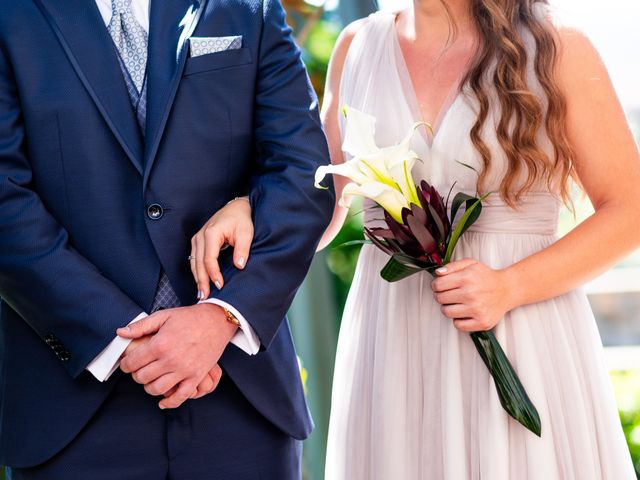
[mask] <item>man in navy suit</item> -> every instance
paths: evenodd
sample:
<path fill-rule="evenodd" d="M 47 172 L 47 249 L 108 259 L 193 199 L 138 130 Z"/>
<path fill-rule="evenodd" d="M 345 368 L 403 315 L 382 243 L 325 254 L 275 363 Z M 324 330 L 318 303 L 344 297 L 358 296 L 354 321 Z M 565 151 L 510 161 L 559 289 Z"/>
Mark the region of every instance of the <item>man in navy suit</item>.
<path fill-rule="evenodd" d="M 300 443 L 312 429 L 285 313 L 306 273 L 320 237 L 332 214 L 333 194 L 313 188 L 314 171 L 330 160 L 317 113 L 317 103 L 278 0 L 0 0 L 0 464 L 11 466 L 14 479 L 234 479 L 291 479 L 300 477 Z M 215 211 L 232 199 L 247 194 L 254 214 L 255 234 L 250 261 L 243 270 L 234 268 L 229 252 L 220 257 L 226 284 L 207 299 L 197 298 L 188 258 L 191 238 Z M 147 334 L 131 343 L 122 327 L 132 323 Z"/>

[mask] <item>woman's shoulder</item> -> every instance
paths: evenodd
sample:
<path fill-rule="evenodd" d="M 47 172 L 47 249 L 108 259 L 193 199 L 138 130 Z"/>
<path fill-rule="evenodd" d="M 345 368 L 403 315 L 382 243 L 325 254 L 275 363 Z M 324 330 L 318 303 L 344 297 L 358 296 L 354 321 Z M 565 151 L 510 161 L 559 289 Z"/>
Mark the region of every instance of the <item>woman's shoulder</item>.
<path fill-rule="evenodd" d="M 355 21 L 346 26 L 342 31 L 339 36 L 334 47 L 330 64 L 330 74 L 332 70 L 340 76 L 351 46 L 354 40 L 360 32 L 362 32 L 369 25 L 372 20 L 372 17 L 377 14 L 372 14 L 372 15 Z"/>
<path fill-rule="evenodd" d="M 345 71 L 351 71 L 349 65 L 353 67 L 355 62 L 359 64 L 365 60 L 364 51 L 371 53 L 371 48 L 375 49 L 380 43 L 384 27 L 395 20 L 395 14 L 384 11 L 378 11 L 364 18 L 355 21 L 346 26 L 339 36 L 334 47 L 327 77 L 327 91 L 329 98 L 338 92 L 343 81 Z M 355 54 L 349 54 L 355 46 Z"/>
<path fill-rule="evenodd" d="M 334 56 L 338 55 L 344 57 L 345 57 L 354 39 L 361 30 L 366 26 L 369 21 L 369 17 L 357 20 L 356 20 L 345 27 L 340 34 L 336 42 L 334 49 Z"/>
<path fill-rule="evenodd" d="M 556 37 L 559 48 L 559 52 L 560 64 L 568 64 L 587 65 L 591 62 L 602 63 L 602 61 L 598 51 L 586 33 L 577 27 L 565 24 L 558 24 L 554 26 L 554 33 Z"/>
<path fill-rule="evenodd" d="M 567 68 L 572 69 L 580 65 L 586 66 L 590 63 L 602 64 L 600 56 L 587 34 L 572 22 L 567 16 L 557 9 L 545 4 L 539 3 L 537 12 L 553 35 L 558 49 L 558 65 L 560 73 Z"/>
<path fill-rule="evenodd" d="M 371 14 L 367 17 L 354 21 L 345 27 L 340 34 L 336 43 L 334 53 L 344 55 L 345 57 L 354 39 L 362 32 L 364 32 L 380 22 L 383 21 L 389 17 L 389 13 L 380 11 Z"/>
<path fill-rule="evenodd" d="M 555 76 L 566 93 L 571 93 L 571 86 L 575 86 L 576 80 L 588 77 L 594 79 L 603 75 L 607 75 L 605 66 L 597 50 L 586 33 L 577 26 L 563 11 L 544 3 L 540 2 L 534 6 L 534 13 L 538 19 L 551 34 L 556 46 L 556 57 Z"/>
<path fill-rule="evenodd" d="M 343 29 L 336 42 L 332 57 L 332 62 L 337 65 L 343 66 L 350 48 L 356 38 L 360 35 L 367 35 L 368 31 L 385 22 L 391 21 L 395 18 L 395 14 L 385 11 L 378 11 L 364 18 L 356 20 L 348 25 Z"/>
<path fill-rule="evenodd" d="M 557 46 L 557 58 L 556 75 L 565 88 L 571 90 L 571 85 L 580 80 L 601 80 L 609 75 L 601 56 L 589 37 L 584 31 L 573 25 L 554 20 L 551 25 L 552 30 Z"/>

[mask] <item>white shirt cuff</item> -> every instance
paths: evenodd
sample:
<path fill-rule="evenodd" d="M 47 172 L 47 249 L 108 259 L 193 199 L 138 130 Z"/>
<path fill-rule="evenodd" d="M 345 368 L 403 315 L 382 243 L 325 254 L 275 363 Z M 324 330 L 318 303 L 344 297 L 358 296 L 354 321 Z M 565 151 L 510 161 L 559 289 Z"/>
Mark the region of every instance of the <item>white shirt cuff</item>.
<path fill-rule="evenodd" d="M 220 300 L 211 298 L 198 303 L 208 303 L 217 305 L 230 311 L 240 322 L 240 327 L 234 336 L 231 340 L 231 343 L 245 352 L 250 355 L 256 355 L 260 349 L 260 341 L 254 330 L 246 320 L 239 312 L 239 311 L 229 304 Z"/>
<path fill-rule="evenodd" d="M 132 340 L 116 336 L 111 342 L 86 368 L 98 381 L 103 382 L 107 381 L 115 371 L 119 368 L 121 357 Z M 143 312 L 130 322 L 129 325 L 149 316 Z"/>

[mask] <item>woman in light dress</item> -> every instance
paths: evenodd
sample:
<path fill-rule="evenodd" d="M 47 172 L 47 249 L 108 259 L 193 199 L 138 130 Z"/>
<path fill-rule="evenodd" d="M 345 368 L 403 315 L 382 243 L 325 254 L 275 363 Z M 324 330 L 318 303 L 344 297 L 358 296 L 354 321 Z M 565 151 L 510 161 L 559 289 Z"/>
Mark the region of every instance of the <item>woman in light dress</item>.
<path fill-rule="evenodd" d="M 605 68 L 590 42 L 580 32 L 555 24 L 544 0 L 415 0 L 413 8 L 396 13 L 377 13 L 348 27 L 339 38 L 330 67 L 323 116 L 334 164 L 348 160 L 341 150 L 344 123 L 339 110 L 345 104 L 377 117 L 377 145 L 386 146 L 398 142 L 416 120 L 433 124 L 433 135 L 417 134 L 412 148 L 425 160 L 414 169 L 415 180 L 426 179 L 441 191 L 494 192 L 478 221 L 459 243 L 454 261 L 436 281 L 424 273 L 390 285 L 379 277 L 387 256 L 370 244 L 363 246 L 342 322 L 336 362 L 326 470 L 326 480 L 459 480 L 469 479 L 500 480 L 632 480 L 635 476 L 619 420 L 596 325 L 586 297 L 579 287 L 617 262 L 640 245 L 637 208 L 640 203 L 640 156 Z M 540 439 L 508 416 L 499 403 L 494 384 L 467 333 L 492 328 L 542 417 L 542 435 Z M 247 258 L 250 206 L 239 200 L 217 214 L 206 226 L 220 232 L 219 238 L 243 245 L 235 257 Z M 556 235 L 559 208 L 568 200 L 571 178 L 577 180 L 595 207 L 596 213 L 561 240 Z M 320 244 L 325 247 L 341 228 L 348 210 L 336 204 L 334 219 Z M 339 195 L 347 181 L 339 176 L 334 180 Z M 217 268 L 209 270 L 213 282 L 223 282 Z M 365 223 L 375 224 L 375 215 L 365 214 Z M 472 165 L 480 175 L 460 164 Z"/>

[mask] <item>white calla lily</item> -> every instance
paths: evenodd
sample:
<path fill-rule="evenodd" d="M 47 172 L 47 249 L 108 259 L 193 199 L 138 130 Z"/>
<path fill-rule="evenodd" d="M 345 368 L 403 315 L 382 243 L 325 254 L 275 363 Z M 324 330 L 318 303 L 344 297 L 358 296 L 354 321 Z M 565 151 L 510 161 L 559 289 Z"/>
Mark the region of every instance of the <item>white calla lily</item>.
<path fill-rule="evenodd" d="M 405 197 L 408 202 L 418 203 L 415 183 L 411 173 L 414 166 L 419 157 L 406 145 L 401 144 L 390 147 L 379 148 L 377 152 L 359 160 L 362 162 L 369 162 L 375 165 L 384 164 L 384 176 L 392 181 Z"/>
<path fill-rule="evenodd" d="M 349 183 L 344 187 L 340 204 L 345 207 L 349 207 L 349 197 L 355 196 L 359 196 L 370 199 L 377 203 L 393 217 L 397 222 L 402 223 L 402 210 L 409 207 L 408 202 L 398 190 L 383 183 L 374 182 L 359 185 L 355 183 Z"/>
<path fill-rule="evenodd" d="M 327 188 L 321 184 L 327 174 L 334 174 L 349 178 L 352 181 L 359 184 L 370 181 L 370 178 L 365 174 L 360 171 L 360 165 L 355 161 L 350 161 L 340 164 L 335 164 L 322 166 L 318 168 L 315 174 L 315 187 L 321 189 Z"/>
<path fill-rule="evenodd" d="M 383 149 L 387 151 L 387 168 L 409 202 L 420 205 L 417 195 L 415 182 L 411 173 L 415 164 L 419 159 L 418 155 L 411 149 L 411 142 L 417 129 L 424 126 L 431 130 L 431 125 L 424 122 L 417 122 L 411 128 L 403 140 L 396 146 Z"/>
<path fill-rule="evenodd" d="M 376 118 L 348 106 L 343 106 L 343 113 L 347 119 L 344 139 L 342 147 L 343 151 L 354 157 L 363 157 L 375 152 L 378 148 L 375 142 L 375 130 Z"/>
<path fill-rule="evenodd" d="M 344 203 L 345 196 L 357 195 L 369 198 L 377 202 L 397 220 L 401 222 L 401 208 L 408 208 L 411 203 L 420 204 L 416 191 L 416 186 L 411 172 L 419 157 L 411 149 L 411 142 L 417 128 L 424 125 L 431 129 L 429 124 L 421 123 L 414 124 L 404 139 L 397 145 L 381 148 L 375 142 L 376 118 L 345 105 L 343 112 L 347 118 L 345 130 L 345 136 L 342 149 L 353 158 L 342 164 L 323 166 L 316 171 L 315 184 L 317 188 L 323 188 L 321 183 L 327 174 L 335 174 L 349 178 L 353 183 L 344 188 L 347 193 L 340 201 Z"/>

